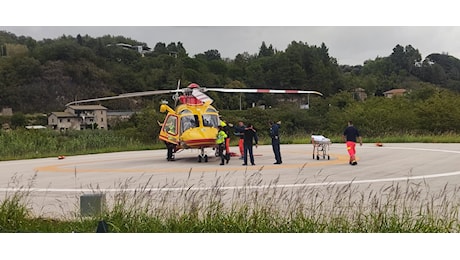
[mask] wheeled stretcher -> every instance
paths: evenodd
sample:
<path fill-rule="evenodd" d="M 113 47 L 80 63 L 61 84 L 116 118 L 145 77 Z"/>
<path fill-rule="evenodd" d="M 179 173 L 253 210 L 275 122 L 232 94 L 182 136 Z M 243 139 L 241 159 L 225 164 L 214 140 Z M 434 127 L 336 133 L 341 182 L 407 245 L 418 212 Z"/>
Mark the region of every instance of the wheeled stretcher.
<path fill-rule="evenodd" d="M 327 159 L 330 160 L 329 149 L 329 145 L 330 147 L 331 143 L 330 139 L 325 137 L 322 135 L 312 135 L 311 138 L 311 142 L 313 146 L 313 159 L 315 159 L 315 157 L 318 161 L 321 155 L 323 159 Z"/>

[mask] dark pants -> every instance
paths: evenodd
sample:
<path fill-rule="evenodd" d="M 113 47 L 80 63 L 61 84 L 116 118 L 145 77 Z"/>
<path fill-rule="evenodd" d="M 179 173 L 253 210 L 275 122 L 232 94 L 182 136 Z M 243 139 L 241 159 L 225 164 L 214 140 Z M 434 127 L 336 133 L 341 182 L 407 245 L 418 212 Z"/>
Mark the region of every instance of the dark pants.
<path fill-rule="evenodd" d="M 166 141 L 167 153 L 167 160 L 169 161 L 174 160 L 174 155 L 175 145 L 171 143 L 167 143 Z"/>
<path fill-rule="evenodd" d="M 276 163 L 282 163 L 282 161 L 280 151 L 280 142 L 279 138 L 272 138 L 272 146 L 275 157 Z"/>
<path fill-rule="evenodd" d="M 249 155 L 250 161 L 252 165 L 256 164 L 254 162 L 253 147 L 252 143 L 250 144 L 246 144 L 246 141 L 244 144 L 244 164 L 247 164 L 248 153 Z"/>
<path fill-rule="evenodd" d="M 224 153 L 225 149 L 226 149 L 225 147 L 225 143 L 220 143 L 222 144 L 218 144 L 218 154 L 221 159 L 221 164 L 224 164 L 224 159 L 225 161 L 226 157 Z"/>

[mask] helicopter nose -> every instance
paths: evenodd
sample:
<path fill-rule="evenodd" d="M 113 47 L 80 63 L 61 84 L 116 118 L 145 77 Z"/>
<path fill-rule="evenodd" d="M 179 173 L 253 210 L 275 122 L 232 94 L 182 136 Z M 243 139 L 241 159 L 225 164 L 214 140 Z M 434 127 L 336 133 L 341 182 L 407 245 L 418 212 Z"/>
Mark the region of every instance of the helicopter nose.
<path fill-rule="evenodd" d="M 199 128 L 191 128 L 184 132 L 183 137 L 188 137 L 189 139 L 194 138 L 194 139 L 201 138 L 211 138 L 215 139 L 217 134 L 217 129 L 212 127 L 203 127 Z"/>
<path fill-rule="evenodd" d="M 187 145 L 191 147 L 196 146 L 214 145 L 216 140 L 217 130 L 216 128 L 210 127 L 203 127 L 201 128 L 195 128 L 189 129 L 183 133 L 181 137 L 182 141 L 186 143 Z"/>

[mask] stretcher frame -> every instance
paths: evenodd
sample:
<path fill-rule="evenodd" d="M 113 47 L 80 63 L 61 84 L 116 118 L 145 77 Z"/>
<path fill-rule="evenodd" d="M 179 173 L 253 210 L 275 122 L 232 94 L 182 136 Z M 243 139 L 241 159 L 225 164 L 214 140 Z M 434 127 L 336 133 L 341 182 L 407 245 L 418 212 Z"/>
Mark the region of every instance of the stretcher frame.
<path fill-rule="evenodd" d="M 313 159 L 317 158 L 315 159 L 319 160 L 321 156 L 324 159 L 330 160 L 329 150 L 332 143 L 329 139 L 321 135 L 312 135 L 311 138 L 311 142 L 313 146 Z"/>

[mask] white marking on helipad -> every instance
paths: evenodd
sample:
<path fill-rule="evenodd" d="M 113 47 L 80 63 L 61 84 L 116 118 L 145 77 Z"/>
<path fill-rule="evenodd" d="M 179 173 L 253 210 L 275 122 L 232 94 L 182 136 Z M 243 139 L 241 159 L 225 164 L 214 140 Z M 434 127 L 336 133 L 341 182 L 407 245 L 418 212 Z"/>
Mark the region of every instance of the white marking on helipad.
<path fill-rule="evenodd" d="M 16 188 L 0 188 L 0 192 L 15 192 L 19 191 L 38 192 L 111 192 L 159 192 L 182 191 L 184 190 L 199 191 L 216 190 L 214 189 L 225 190 L 252 189 L 283 188 L 300 188 L 316 186 L 326 186 L 343 185 L 360 184 L 386 182 L 394 182 L 414 180 L 420 180 L 453 176 L 460 175 L 460 171 L 456 171 L 454 172 L 417 176 L 390 178 L 345 181 L 336 181 L 316 183 L 295 184 L 273 185 L 245 186 L 226 186 L 198 187 L 156 188 L 140 188 L 132 189 L 128 188 L 124 189 L 120 188 L 114 189 L 115 188 L 105 189 L 65 189 L 43 188 L 30 188 L 26 189 Z"/>

